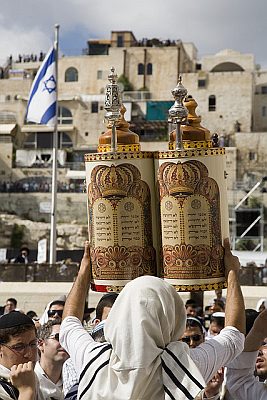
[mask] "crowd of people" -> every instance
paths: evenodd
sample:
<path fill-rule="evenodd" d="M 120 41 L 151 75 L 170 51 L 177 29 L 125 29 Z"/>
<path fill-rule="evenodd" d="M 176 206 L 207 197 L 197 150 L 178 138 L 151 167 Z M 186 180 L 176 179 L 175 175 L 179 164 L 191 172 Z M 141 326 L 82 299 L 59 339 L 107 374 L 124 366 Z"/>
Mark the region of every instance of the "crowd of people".
<path fill-rule="evenodd" d="M 20 193 L 47 192 L 51 192 L 52 186 L 51 180 L 40 180 L 36 181 L 32 179 L 28 181 L 22 180 L 24 181 L 15 181 L 17 182 L 10 181 L 6 181 L 0 182 L 0 192 L 5 193 Z M 58 182 L 57 187 L 57 192 L 62 192 L 71 193 L 69 192 L 78 193 L 82 193 L 84 190 L 84 184 L 83 180 L 76 180 L 74 183 L 73 181 L 67 182 Z"/>
<path fill-rule="evenodd" d="M 226 299 L 218 289 L 214 301 L 204 309 L 191 299 L 184 303 L 173 287 L 160 278 L 145 276 L 137 278 L 128 283 L 120 294 L 107 293 L 102 296 L 96 308 L 89 308 L 86 301 L 90 282 L 90 255 L 89 242 L 85 243 L 85 251 L 77 277 L 68 296 L 51 301 L 46 307 L 42 316 L 38 317 L 34 311 L 23 312 L 17 308 L 16 299 L 10 297 L 0 311 L 0 399 L 7 400 L 81 399 L 134 400 L 188 399 L 262 400 L 267 398 L 267 299 L 260 299 L 256 310 L 246 310 L 239 282 L 239 259 L 231 254 L 229 242 L 225 240 L 225 264 L 228 289 Z"/>

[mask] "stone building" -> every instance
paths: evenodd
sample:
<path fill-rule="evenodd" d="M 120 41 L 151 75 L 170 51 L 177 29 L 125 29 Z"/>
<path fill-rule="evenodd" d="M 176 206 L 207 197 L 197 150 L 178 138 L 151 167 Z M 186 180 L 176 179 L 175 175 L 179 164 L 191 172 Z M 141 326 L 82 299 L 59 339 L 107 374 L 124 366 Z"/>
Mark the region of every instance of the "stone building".
<path fill-rule="evenodd" d="M 83 153 L 90 151 L 95 151 L 99 135 L 107 129 L 103 123 L 104 111 L 104 92 L 110 67 L 115 66 L 123 94 L 123 100 L 127 110 L 127 118 L 131 123 L 131 129 L 140 135 L 141 140 L 150 141 L 167 139 L 167 112 L 173 102 L 171 91 L 176 85 L 180 73 L 183 78 L 183 84 L 198 102 L 197 113 L 201 115 L 203 124 L 212 132 L 217 132 L 222 144 L 233 147 L 228 156 L 231 167 L 231 187 L 236 178 L 236 171 L 242 171 L 238 161 L 246 159 L 247 169 L 254 167 L 255 161 L 254 148 L 248 152 L 245 141 L 239 146 L 236 141 L 236 133 L 251 133 L 254 141 L 267 130 L 267 72 L 255 67 L 254 56 L 230 50 L 225 50 L 198 60 L 197 51 L 193 43 L 184 43 L 180 40 L 160 40 L 156 38 L 137 40 L 131 31 L 112 31 L 110 39 L 89 40 L 86 54 L 74 57 L 60 56 L 59 61 L 59 80 L 58 84 L 59 114 L 58 119 L 59 145 L 58 160 L 60 168 L 60 180 L 72 175 L 69 171 L 83 169 Z M 42 166 L 42 175 L 49 175 L 52 157 L 52 129 L 46 126 L 26 123 L 24 119 L 31 83 L 44 57 L 31 57 L 23 60 L 21 56 L 16 60 L 8 60 L 8 65 L 1 67 L 0 92 L 0 141 L 1 145 L 0 168 L 0 180 L 18 180 L 32 175 L 38 176 Z M 257 174 L 261 174 L 265 167 L 265 157 L 257 157 Z M 236 155 L 236 160 L 230 161 Z M 241 172 L 238 178 L 244 176 Z"/>

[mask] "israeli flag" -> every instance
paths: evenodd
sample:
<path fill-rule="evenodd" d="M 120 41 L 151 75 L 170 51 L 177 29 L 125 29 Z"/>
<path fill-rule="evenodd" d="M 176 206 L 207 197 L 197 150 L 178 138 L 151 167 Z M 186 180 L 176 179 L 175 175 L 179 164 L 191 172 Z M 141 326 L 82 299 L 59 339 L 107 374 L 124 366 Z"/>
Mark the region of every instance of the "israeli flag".
<path fill-rule="evenodd" d="M 56 120 L 56 92 L 57 88 L 56 75 L 56 51 L 54 47 L 52 47 L 47 54 L 41 66 L 40 67 L 32 85 L 29 97 L 26 115 L 26 120 L 29 122 L 33 122 L 41 124 L 50 125 L 54 125 Z"/>

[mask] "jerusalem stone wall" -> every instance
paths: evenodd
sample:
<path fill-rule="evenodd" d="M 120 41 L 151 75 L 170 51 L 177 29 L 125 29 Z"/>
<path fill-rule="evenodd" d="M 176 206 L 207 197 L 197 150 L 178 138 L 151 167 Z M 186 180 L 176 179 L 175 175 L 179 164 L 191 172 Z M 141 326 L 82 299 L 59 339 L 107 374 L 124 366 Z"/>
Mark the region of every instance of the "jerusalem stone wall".
<path fill-rule="evenodd" d="M 23 233 L 22 241 L 31 249 L 37 249 L 38 241 L 45 238 L 49 239 L 50 233 L 50 224 L 45 222 L 34 222 L 26 219 L 22 219 L 14 215 L 9 215 L 1 213 L 0 216 L 0 248 L 11 248 L 12 235 L 14 234 L 14 226 L 20 227 L 20 228 Z M 81 225 L 74 223 L 57 223 L 57 250 L 75 250 L 82 249 L 84 245 L 84 241 L 88 238 L 87 225 Z"/>

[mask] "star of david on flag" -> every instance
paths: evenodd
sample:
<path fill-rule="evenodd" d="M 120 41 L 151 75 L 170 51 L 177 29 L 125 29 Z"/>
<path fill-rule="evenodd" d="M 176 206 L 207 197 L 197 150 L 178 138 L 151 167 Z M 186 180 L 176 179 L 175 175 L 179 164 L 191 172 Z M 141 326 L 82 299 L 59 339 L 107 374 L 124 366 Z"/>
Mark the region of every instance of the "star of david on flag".
<path fill-rule="evenodd" d="M 32 85 L 29 97 L 26 115 L 26 120 L 29 122 L 33 122 L 41 124 L 50 125 L 54 125 L 56 120 L 56 92 L 57 88 L 56 75 L 56 51 L 53 46 L 47 54 L 41 66 L 40 67 Z"/>

